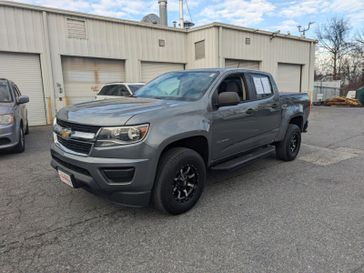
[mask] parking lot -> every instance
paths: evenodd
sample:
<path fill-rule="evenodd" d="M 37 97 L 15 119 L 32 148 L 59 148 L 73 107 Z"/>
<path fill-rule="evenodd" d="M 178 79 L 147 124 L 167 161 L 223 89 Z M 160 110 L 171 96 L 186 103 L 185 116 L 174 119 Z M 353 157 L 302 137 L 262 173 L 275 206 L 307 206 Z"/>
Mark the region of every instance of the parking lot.
<path fill-rule="evenodd" d="M 49 146 L 51 142 L 51 127 L 33 127 L 26 139 L 27 145 L 25 154 L 0 154 L 0 266 L 1 272 L 278 272 L 364 272 L 364 109 L 316 107 L 311 114 L 309 132 L 303 136 L 303 146 L 299 158 L 291 163 L 277 161 L 273 156 L 260 160 L 234 172 L 224 173 L 210 173 L 207 188 L 197 206 L 188 213 L 178 216 L 163 215 L 150 208 L 139 209 L 119 208 L 82 190 L 74 190 L 61 183 L 50 164 Z"/>

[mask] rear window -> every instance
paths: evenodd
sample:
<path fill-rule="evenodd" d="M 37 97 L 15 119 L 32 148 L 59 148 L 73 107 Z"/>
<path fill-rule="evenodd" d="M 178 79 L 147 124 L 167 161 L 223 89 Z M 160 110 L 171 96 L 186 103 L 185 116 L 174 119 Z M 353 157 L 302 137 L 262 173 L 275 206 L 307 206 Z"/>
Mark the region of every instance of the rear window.
<path fill-rule="evenodd" d="M 5 81 L 0 81 L 0 102 L 12 102 L 12 98 L 9 87 L 8 83 Z"/>
<path fill-rule="evenodd" d="M 125 85 L 107 85 L 102 88 L 98 94 L 98 95 L 109 96 L 130 96 L 130 94 Z"/>
<path fill-rule="evenodd" d="M 138 85 L 129 85 L 129 87 L 132 93 L 134 93 L 139 89 L 145 85 L 140 84 Z"/>

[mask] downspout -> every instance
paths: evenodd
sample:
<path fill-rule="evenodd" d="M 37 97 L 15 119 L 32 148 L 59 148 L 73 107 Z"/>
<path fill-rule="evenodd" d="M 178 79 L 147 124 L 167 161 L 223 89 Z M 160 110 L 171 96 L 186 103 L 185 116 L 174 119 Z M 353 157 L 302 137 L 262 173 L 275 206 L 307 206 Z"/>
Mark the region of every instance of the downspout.
<path fill-rule="evenodd" d="M 47 12 L 43 10 L 42 14 L 43 28 L 43 37 L 44 51 L 45 49 L 44 56 L 46 61 L 47 69 L 47 74 L 49 75 L 42 75 L 47 77 L 49 82 L 47 88 L 51 88 L 50 92 L 49 93 L 47 92 L 50 97 L 46 97 L 47 101 L 47 105 L 46 109 L 48 110 L 47 117 L 47 122 L 48 124 L 52 124 L 52 116 L 54 116 L 56 112 L 56 103 L 55 101 L 57 96 L 56 96 L 54 88 L 54 80 L 53 69 L 51 53 L 49 35 Z M 52 99 L 52 95 L 53 97 L 53 102 Z"/>
<path fill-rule="evenodd" d="M 313 90 L 311 89 L 311 85 L 312 75 L 311 77 L 314 67 L 312 61 L 312 48 L 313 42 L 310 42 L 309 53 L 309 61 L 308 78 L 308 93 L 311 100 L 312 102 L 313 94 Z"/>
<path fill-rule="evenodd" d="M 223 61 L 222 46 L 222 36 L 223 28 L 224 27 L 220 26 L 218 32 L 218 58 L 219 66 L 220 68 L 224 67 Z"/>

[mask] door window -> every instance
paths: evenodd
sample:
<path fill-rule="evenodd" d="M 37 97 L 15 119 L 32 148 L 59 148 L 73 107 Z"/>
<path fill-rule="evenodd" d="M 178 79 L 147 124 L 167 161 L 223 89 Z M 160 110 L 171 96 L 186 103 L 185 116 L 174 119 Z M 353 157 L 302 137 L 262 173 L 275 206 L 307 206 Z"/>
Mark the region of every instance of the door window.
<path fill-rule="evenodd" d="M 241 101 L 245 101 L 249 99 L 249 96 L 247 91 L 244 77 L 240 74 L 233 74 L 224 79 L 221 83 L 218 88 L 218 94 L 225 92 L 236 92 L 239 96 L 241 100 Z"/>
<path fill-rule="evenodd" d="M 256 93 L 258 99 L 260 99 L 271 96 L 273 93 L 273 92 L 270 80 L 268 76 L 262 75 L 253 74 L 252 77 Z"/>

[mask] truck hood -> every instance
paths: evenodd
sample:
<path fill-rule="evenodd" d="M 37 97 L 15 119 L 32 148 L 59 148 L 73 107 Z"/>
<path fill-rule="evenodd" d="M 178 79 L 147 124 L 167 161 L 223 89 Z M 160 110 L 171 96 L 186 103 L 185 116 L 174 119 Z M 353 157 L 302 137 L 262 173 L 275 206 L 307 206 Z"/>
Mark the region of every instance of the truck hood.
<path fill-rule="evenodd" d="M 126 98 L 114 99 L 116 98 L 99 101 L 95 101 L 82 103 L 63 108 L 57 114 L 57 118 L 66 121 L 82 124 L 105 126 L 114 126 L 125 125 L 129 119 L 138 114 L 147 113 L 151 115 L 153 112 L 157 112 L 163 109 L 174 107 L 185 104 L 186 102 L 171 100 L 163 100 L 146 98 L 142 98 L 124 97 Z"/>

